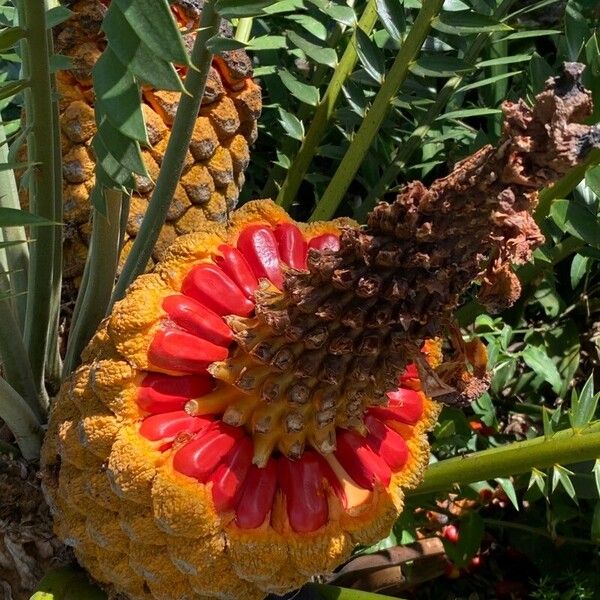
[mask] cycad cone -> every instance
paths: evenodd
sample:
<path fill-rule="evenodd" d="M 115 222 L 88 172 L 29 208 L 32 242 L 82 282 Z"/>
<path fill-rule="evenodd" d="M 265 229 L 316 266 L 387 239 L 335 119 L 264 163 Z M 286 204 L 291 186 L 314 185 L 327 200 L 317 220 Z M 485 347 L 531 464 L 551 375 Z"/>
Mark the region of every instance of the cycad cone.
<path fill-rule="evenodd" d="M 241 322 L 252 322 L 256 298 L 265 292 L 285 302 L 285 294 L 277 291 L 289 269 L 304 270 L 309 249 L 336 248 L 340 228 L 348 222 L 297 224 L 270 201 L 255 201 L 236 211 L 228 225 L 212 224 L 177 240 L 151 274 L 140 276 L 84 352 L 84 364 L 67 380 L 53 409 L 43 453 L 45 488 L 55 516 L 56 531 L 95 579 L 134 599 L 181 600 L 189 598 L 260 599 L 268 592 L 285 592 L 299 587 L 313 575 L 327 573 L 347 558 L 356 543 L 369 544 L 387 535 L 403 504 L 403 490 L 417 485 L 430 455 L 425 434 L 437 417 L 438 405 L 421 393 L 415 369 L 409 368 L 399 380 L 399 389 L 389 395 L 388 406 L 368 405 L 360 423 L 348 423 L 350 406 L 343 397 L 332 403 L 323 395 L 300 397 L 293 372 L 265 366 L 263 354 L 259 357 L 260 327 L 253 352 L 244 354 L 236 342 Z M 435 345 L 430 345 L 429 361 L 437 361 Z"/>
<path fill-rule="evenodd" d="M 222 221 L 236 204 L 249 160 L 249 146 L 256 140 L 258 119 L 262 108 L 260 87 L 252 80 L 251 61 L 242 50 L 215 56 L 209 75 L 206 89 L 181 178 L 170 206 L 166 221 L 153 252 L 153 259 L 158 261 L 177 236 L 196 230 L 205 221 Z M 78 286 L 85 262 L 91 229 L 89 196 L 94 184 L 94 157 L 91 144 L 96 129 L 94 113 L 95 94 L 92 85 L 91 72 L 105 45 L 104 35 L 100 29 L 108 2 L 97 0 L 79 0 L 68 5 L 74 14 L 55 32 L 55 51 L 69 57 L 74 65 L 71 69 L 57 73 L 57 84 L 60 101 L 61 146 L 63 163 L 64 241 L 64 264 L 63 275 L 66 285 Z M 125 259 L 138 232 L 164 155 L 180 94 L 144 88 L 142 106 L 150 146 L 141 152 L 149 177 L 138 177 L 131 201 L 121 262 Z M 178 0 L 171 3 L 175 16 L 185 31 L 194 31 L 199 21 L 199 3 Z M 189 45 L 196 34 L 189 32 L 185 37 Z M 27 205 L 26 191 L 22 192 L 22 202 Z"/>

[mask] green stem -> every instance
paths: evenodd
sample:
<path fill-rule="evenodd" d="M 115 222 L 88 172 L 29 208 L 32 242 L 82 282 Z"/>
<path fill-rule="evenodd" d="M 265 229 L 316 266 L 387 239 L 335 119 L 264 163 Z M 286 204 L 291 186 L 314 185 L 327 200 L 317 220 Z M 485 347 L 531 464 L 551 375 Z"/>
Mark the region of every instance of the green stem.
<path fill-rule="evenodd" d="M 24 458 L 28 460 L 34 460 L 39 458 L 42 438 L 42 430 L 38 421 L 32 409 L 25 401 L 4 379 L 0 378 L 0 417 L 7 425 L 14 436 L 18 446 Z"/>
<path fill-rule="evenodd" d="M 422 147 L 423 142 L 433 124 L 464 80 L 467 74 L 457 74 L 447 80 L 437 95 L 434 102 L 429 108 L 407 140 L 398 149 L 392 162 L 384 171 L 379 181 L 369 192 L 366 199 L 357 211 L 355 217 L 359 222 L 363 222 L 377 200 L 381 199 L 403 169 L 415 151 Z M 485 45 L 491 37 L 491 33 L 479 33 L 466 51 L 463 58 L 464 62 L 469 65 L 476 61 Z M 496 19 L 502 17 L 509 9 L 515 0 L 504 0 L 496 10 L 493 15 Z"/>
<path fill-rule="evenodd" d="M 503 529 L 504 528 L 522 531 L 534 535 L 544 537 L 550 539 L 558 544 L 568 543 L 573 544 L 577 544 L 591 546 L 596 546 L 600 545 L 600 540 L 592 540 L 573 537 L 557 535 L 553 535 L 549 532 L 541 529 L 532 527 L 519 523 L 512 522 L 493 519 L 485 518 L 484 523 L 489 526 Z"/>
<path fill-rule="evenodd" d="M 29 266 L 29 251 L 26 233 L 24 227 L 11 227 L 2 229 L 3 242 L 22 242 L 6 248 L 2 251 L 6 258 L 7 269 L 10 273 L 10 285 L 21 328 L 25 320 L 28 264 Z M 9 169 L 0 171 L 0 206 L 8 208 L 21 209 L 20 205 L 17 187 L 13 170 Z M 9 163 L 9 148 L 6 142 L 5 130 L 0 117 L 0 163 Z"/>
<path fill-rule="evenodd" d="M 435 493 L 449 490 L 455 485 L 464 485 L 474 482 L 527 473 L 534 467 L 540 469 L 550 467 L 556 464 L 571 464 L 600 458 L 600 421 L 595 421 L 584 429 L 578 430 L 571 429 L 558 432 L 548 439 L 543 436 L 530 440 L 512 443 L 508 445 L 438 462 L 428 466 L 424 480 L 409 496 L 414 496 Z"/>
<path fill-rule="evenodd" d="M 144 272 L 163 225 L 173 196 L 181 175 L 193 130 L 200 107 L 211 63 L 212 55 L 207 46 L 208 40 L 218 33 L 221 20 L 215 8 L 216 0 L 211 0 L 203 5 L 201 21 L 191 55 L 191 62 L 195 68 L 188 69 L 185 84 L 187 92 L 181 95 L 177 111 L 158 178 L 145 216 L 138 234 L 118 280 L 109 308 L 124 295 L 127 288 L 137 276 Z"/>
<path fill-rule="evenodd" d="M 261 192 L 261 197 L 266 198 L 276 197 L 279 192 L 281 182 L 287 175 L 288 169 L 278 164 L 273 164 L 267 182 Z M 327 75 L 336 76 L 337 66 L 335 67 L 331 75 L 331 66 L 323 64 L 316 64 L 314 71 L 310 79 L 310 84 L 316 87 L 320 86 Z M 325 44 L 330 48 L 336 48 L 339 44 L 346 27 L 340 23 L 336 22 L 330 30 Z M 286 156 L 296 156 L 299 145 L 298 141 L 287 136 L 282 139 L 281 152 Z M 315 111 L 314 107 L 306 103 L 302 103 L 299 108 L 296 115 L 298 119 L 304 123 L 310 116 Z M 354 0 L 348 2 L 349 7 L 354 4 Z"/>
<path fill-rule="evenodd" d="M 328 220 L 333 216 L 360 166 L 384 120 L 390 106 L 391 101 L 406 78 L 410 66 L 419 52 L 430 30 L 432 21 L 442 8 L 443 0 L 432 0 L 424 3 L 393 64 L 353 140 L 311 217 L 311 220 Z"/>
<path fill-rule="evenodd" d="M 28 161 L 34 163 L 29 194 L 31 211 L 51 221 L 56 221 L 56 213 L 54 153 L 54 135 L 58 131 L 55 127 L 50 66 L 50 50 L 48 42 L 45 3 L 41 2 L 21 1 L 27 32 L 27 50 L 30 85 L 25 94 L 30 97 L 31 114 L 27 114 L 27 121 L 32 130 L 28 140 Z M 24 338 L 28 349 L 35 382 L 40 393 L 44 386 L 44 373 L 53 294 L 54 270 L 60 266 L 54 264 L 55 256 L 54 249 L 55 227 L 39 227 L 36 232 L 36 242 L 32 244 L 28 286 L 28 296 Z"/>
<path fill-rule="evenodd" d="M 288 170 L 286 178 L 277 197 L 277 203 L 288 211 L 295 198 L 299 188 L 322 139 L 327 130 L 327 126 L 332 116 L 344 84 L 353 71 L 358 59 L 355 35 L 354 34 L 334 72 L 331 80 L 323 98 L 316 108 L 313 119 L 299 150 Z M 376 0 L 369 1 L 357 25 L 367 34 L 371 32 L 377 19 L 377 11 Z"/>
<path fill-rule="evenodd" d="M 55 391 L 59 385 L 62 369 L 62 360 L 60 354 L 60 338 L 59 334 L 62 280 L 63 247 L 62 240 L 63 207 L 62 184 L 62 159 L 59 118 L 59 103 L 55 77 L 51 76 L 51 81 L 53 96 L 52 108 L 54 117 L 53 122 L 53 136 L 52 141 L 54 145 L 54 177 L 55 221 L 59 224 L 55 225 L 53 255 L 54 264 L 52 282 L 52 298 L 49 322 L 48 343 L 46 362 L 47 379 Z M 54 52 L 52 30 L 47 30 L 48 44 L 51 53 Z M 47 11 L 59 5 L 58 0 L 45 0 Z"/>
<path fill-rule="evenodd" d="M 22 332 L 19 324 L 15 316 L 10 296 L 11 292 L 8 278 L 0 273 L 0 361 L 2 365 L 2 372 L 5 379 L 27 403 L 29 407 L 38 417 L 43 416 L 39 406 L 38 395 L 26 348 L 22 340 Z"/>
<path fill-rule="evenodd" d="M 249 41 L 252 30 L 253 24 L 253 17 L 247 17 L 239 19 L 234 36 L 236 40 L 246 43 Z"/>
<path fill-rule="evenodd" d="M 93 227 L 87 268 L 88 272 L 85 288 L 81 290 L 77 300 L 78 304 L 76 318 L 73 322 L 64 363 L 64 376 L 68 375 L 78 366 L 82 350 L 91 338 L 105 314 L 109 302 L 118 263 L 120 239 L 120 221 L 122 201 L 122 191 L 105 189 L 106 208 L 107 212 L 106 216 L 95 210 L 93 217 Z"/>

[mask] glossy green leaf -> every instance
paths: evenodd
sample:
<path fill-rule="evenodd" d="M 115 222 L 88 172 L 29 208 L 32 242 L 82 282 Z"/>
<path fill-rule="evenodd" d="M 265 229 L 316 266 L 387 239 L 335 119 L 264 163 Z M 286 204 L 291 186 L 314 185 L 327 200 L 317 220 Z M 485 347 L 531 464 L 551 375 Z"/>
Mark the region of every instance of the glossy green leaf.
<path fill-rule="evenodd" d="M 29 82 L 26 80 L 20 80 L 18 81 L 11 81 L 0 85 L 0 100 L 10 98 L 23 90 L 29 86 Z"/>
<path fill-rule="evenodd" d="M 304 140 L 304 127 L 301 121 L 293 114 L 279 107 L 279 120 L 286 132 L 289 136 L 300 141 Z"/>
<path fill-rule="evenodd" d="M 104 19 L 102 27 L 108 38 L 109 46 L 122 64 L 126 66 L 140 80 L 162 90 L 183 91 L 183 85 L 173 65 L 159 57 L 140 39 L 123 14 L 115 3 L 111 3 Z"/>
<path fill-rule="evenodd" d="M 537 488 L 543 496 L 547 498 L 546 474 L 539 470 L 533 467 L 527 489 Z"/>
<path fill-rule="evenodd" d="M 281 68 L 278 72 L 279 77 L 286 88 L 300 101 L 313 106 L 317 105 L 319 101 L 319 93 L 318 88 L 299 81 L 288 71 Z"/>
<path fill-rule="evenodd" d="M 571 286 L 574 290 L 577 287 L 583 278 L 585 276 L 591 261 L 592 260 L 588 257 L 580 254 L 576 254 L 573 258 L 570 269 L 570 276 Z"/>
<path fill-rule="evenodd" d="M 127 170 L 134 172 L 143 176 L 148 176 L 145 164 L 142 159 L 139 145 L 137 141 L 130 138 L 125 137 L 120 131 L 113 127 L 107 119 L 103 119 L 99 125 L 96 135 L 101 138 L 103 143 L 106 148 L 110 148 L 111 155 Z"/>
<path fill-rule="evenodd" d="M 406 24 L 402 0 L 377 0 L 377 7 L 379 18 L 392 39 L 398 42 L 402 40 L 403 34 L 406 28 Z"/>
<path fill-rule="evenodd" d="M 286 36 L 280 35 L 267 35 L 263 36 L 257 37 L 251 39 L 248 44 L 248 49 L 253 52 L 286 48 L 288 45 Z"/>
<path fill-rule="evenodd" d="M 55 225 L 53 222 L 46 219 L 23 210 L 15 209 L 14 208 L 0 207 L 0 227 L 40 226 Z"/>
<path fill-rule="evenodd" d="M 295 14 L 286 16 L 286 20 L 290 20 L 299 25 L 312 35 L 323 41 L 326 41 L 329 33 L 328 28 L 318 20 L 311 16 L 306 14 Z"/>
<path fill-rule="evenodd" d="M 580 392 L 573 391 L 571 402 L 571 409 L 569 415 L 570 423 L 573 428 L 581 428 L 589 424 L 595 415 L 600 394 L 594 392 L 594 386 L 593 375 L 590 375 Z"/>
<path fill-rule="evenodd" d="M 265 0 L 216 0 L 216 10 L 223 18 L 227 19 L 258 16 L 262 14 L 264 9 L 271 5 L 273 1 Z"/>
<path fill-rule="evenodd" d="M 291 31 L 288 34 L 288 38 L 292 44 L 304 52 L 306 56 L 318 63 L 334 68 L 338 61 L 337 54 L 333 48 L 324 47 L 314 44 L 298 34 L 298 33 Z"/>
<path fill-rule="evenodd" d="M 357 23 L 356 15 L 352 7 L 333 3 L 329 3 L 326 9 L 326 14 L 337 22 L 347 26 L 353 26 Z"/>
<path fill-rule="evenodd" d="M 428 54 L 423 54 L 417 58 L 416 62 L 411 65 L 410 70 L 416 75 L 424 77 L 451 77 L 459 73 L 467 73 L 471 68 L 464 60 L 451 56 L 443 56 Z"/>
<path fill-rule="evenodd" d="M 49 29 L 53 28 L 69 19 L 73 12 L 65 6 L 60 5 L 52 7 L 47 13 L 46 16 L 46 24 Z"/>
<path fill-rule="evenodd" d="M 167 0 L 113 0 L 130 25 L 134 29 L 137 36 L 154 54 L 167 62 L 173 62 L 179 64 L 189 64 L 189 59 L 179 29 Z"/>
<path fill-rule="evenodd" d="M 487 86 L 506 79 L 511 78 L 523 73 L 523 71 L 513 71 L 515 72 L 503 73 L 494 76 L 482 79 L 465 85 L 461 87 L 457 90 L 457 93 L 465 92 L 474 89 L 476 89 Z"/>
<path fill-rule="evenodd" d="M 52 73 L 56 73 L 58 71 L 67 70 L 73 68 L 73 59 L 68 56 L 57 54 L 53 54 L 50 58 L 50 69 Z"/>
<path fill-rule="evenodd" d="M 599 495 L 600 495 L 600 459 L 596 459 L 593 466 L 592 471 L 594 478 L 596 489 Z"/>
<path fill-rule="evenodd" d="M 571 499 L 577 503 L 577 497 L 571 478 L 573 472 L 558 464 L 553 467 L 552 482 L 552 491 L 554 492 L 560 484 Z"/>
<path fill-rule="evenodd" d="M 96 109 L 107 117 L 110 122 L 124 135 L 145 144 L 149 144 L 140 102 L 140 93 L 132 73 L 127 70 L 110 48 L 107 48 L 97 62 L 92 71 L 94 84 L 96 92 Z"/>
<path fill-rule="evenodd" d="M 495 481 L 498 482 L 501 487 L 506 494 L 509 499 L 511 503 L 518 512 L 519 508 L 519 505 L 514 485 L 510 479 L 506 478 L 496 478 Z"/>
<path fill-rule="evenodd" d="M 461 110 L 450 111 L 442 115 L 435 120 L 440 121 L 451 119 L 460 119 L 492 115 L 501 114 L 502 111 L 499 109 L 483 108 L 469 108 Z"/>
<path fill-rule="evenodd" d="M 358 27 L 355 32 L 357 53 L 361 64 L 367 73 L 377 82 L 381 84 L 385 76 L 385 69 L 384 58 L 382 52 L 362 29 Z"/>
<path fill-rule="evenodd" d="M 214 36 L 209 39 L 206 45 L 210 52 L 214 54 L 235 50 L 243 49 L 247 47 L 247 43 L 232 38 L 220 36 Z"/>
<path fill-rule="evenodd" d="M 501 38 L 503 41 L 510 40 L 519 40 L 531 38 L 536 37 L 549 36 L 560 35 L 562 31 L 558 30 L 540 29 L 538 30 L 527 30 L 515 32 Z"/>
<path fill-rule="evenodd" d="M 432 25 L 433 28 L 448 34 L 458 35 L 475 34 L 485 32 L 511 31 L 511 27 L 488 16 L 477 13 L 469 10 L 453 11 L 448 11 L 444 10 L 433 20 Z"/>
<path fill-rule="evenodd" d="M 568 232 L 591 245 L 600 248 L 600 223 L 596 216 L 579 203 L 575 201 L 571 201 L 563 199 L 559 199 L 554 201 L 551 207 L 550 215 L 561 230 Z"/>
<path fill-rule="evenodd" d="M 531 60 L 531 54 L 517 54 L 519 55 L 502 56 L 494 59 L 484 60 L 476 63 L 475 67 L 480 68 L 498 66 L 519 62 L 523 62 Z"/>
<path fill-rule="evenodd" d="M 559 390 L 561 386 L 561 377 L 557 368 L 552 360 L 543 348 L 538 346 L 529 345 L 522 351 L 521 355 L 525 363 L 537 374 L 550 384 L 555 391 Z"/>
<path fill-rule="evenodd" d="M 20 27 L 8 27 L 0 30 L 0 49 L 5 50 L 12 47 L 24 37 L 26 33 L 25 30 Z"/>

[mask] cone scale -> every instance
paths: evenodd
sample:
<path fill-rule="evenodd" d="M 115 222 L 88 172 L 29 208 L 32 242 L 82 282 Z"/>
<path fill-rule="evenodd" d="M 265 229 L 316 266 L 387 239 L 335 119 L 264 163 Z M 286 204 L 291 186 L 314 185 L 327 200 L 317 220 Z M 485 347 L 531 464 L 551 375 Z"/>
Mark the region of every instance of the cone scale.
<path fill-rule="evenodd" d="M 249 57 L 241 50 L 222 53 L 214 57 L 180 182 L 176 190 L 152 257 L 153 262 L 161 259 L 168 247 L 177 237 L 197 229 L 206 221 L 223 221 L 236 204 L 249 160 L 249 149 L 257 136 L 257 120 L 262 109 L 261 90 L 252 78 L 252 67 Z M 57 90 L 60 97 L 60 119 L 64 185 L 63 190 L 65 230 L 63 276 L 69 292 L 78 287 L 85 262 L 91 230 L 89 197 L 94 184 L 94 156 L 91 143 L 96 130 L 94 114 L 95 95 L 92 86 L 92 69 L 105 47 L 105 41 L 100 28 L 109 2 L 102 0 L 75 0 L 67 3 L 73 15 L 55 31 L 55 52 L 71 57 L 73 69 L 57 72 Z M 124 261 L 138 233 L 164 154 L 179 101 L 179 93 L 152 89 L 146 86 L 142 91 L 142 108 L 150 146 L 141 152 L 149 177 L 136 176 L 120 264 Z M 200 16 L 201 2 L 173 1 L 170 6 L 184 34 L 184 41 L 191 47 Z M 230 35 L 229 25 L 224 25 L 223 35 Z M 21 199 L 24 205 L 28 203 L 25 189 Z"/>
<path fill-rule="evenodd" d="M 378 205 L 362 230 L 348 220 L 308 224 L 295 223 L 270 201 L 253 201 L 235 212 L 226 224 L 207 224 L 199 231 L 178 239 L 152 273 L 139 277 L 84 351 L 82 366 L 66 381 L 53 408 L 43 452 L 45 489 L 55 517 L 56 531 L 95 579 L 134 599 L 209 598 L 251 599 L 295 589 L 316 574 L 326 574 L 346 559 L 356 544 L 369 544 L 387 535 L 403 504 L 404 490 L 418 485 L 430 454 L 426 436 L 441 408 L 432 396 L 455 404 L 474 398 L 486 386 L 485 351 L 477 342 L 464 343 L 451 321 L 459 299 L 475 279 L 482 282 L 481 296 L 495 306 L 511 303 L 519 293 L 509 264 L 523 262 L 543 239 L 530 216 L 537 199 L 536 189 L 554 181 L 598 142 L 598 130 L 570 123 L 591 107 L 572 66 L 561 80 L 551 80 L 535 108 L 506 104 L 505 135 L 498 149 L 485 148 L 428 189 L 413 183 L 390 205 Z"/>

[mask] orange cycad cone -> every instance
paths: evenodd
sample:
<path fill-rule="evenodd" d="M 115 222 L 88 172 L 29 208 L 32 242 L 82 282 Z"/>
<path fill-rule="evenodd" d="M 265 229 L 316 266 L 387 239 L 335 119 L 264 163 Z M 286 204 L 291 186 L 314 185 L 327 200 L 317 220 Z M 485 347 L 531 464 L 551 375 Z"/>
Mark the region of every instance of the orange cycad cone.
<path fill-rule="evenodd" d="M 257 120 L 262 109 L 261 90 L 252 78 L 252 65 L 250 59 L 242 49 L 223 53 L 214 57 L 180 182 L 176 189 L 157 243 L 153 251 L 152 262 L 162 259 L 168 246 L 179 236 L 198 229 L 204 221 L 223 221 L 236 205 L 250 156 L 250 147 L 257 137 Z M 90 193 L 94 185 L 95 156 L 91 145 L 96 129 L 94 110 L 95 94 L 92 84 L 92 70 L 105 47 L 106 41 L 101 28 L 109 0 L 79 0 L 70 3 L 71 17 L 54 31 L 55 51 L 71 58 L 72 68 L 57 73 L 57 90 L 60 100 L 61 151 L 63 168 L 64 242 L 63 279 L 71 295 L 82 275 L 91 232 L 90 213 Z M 155 89 L 144 86 L 142 98 L 142 108 L 150 145 L 141 152 L 149 177 L 137 176 L 130 204 L 121 261 L 125 260 L 138 233 L 165 153 L 179 100 L 179 93 Z M 199 21 L 201 3 L 187 0 L 176 0 L 170 4 L 184 35 L 185 43 L 191 47 Z M 22 191 L 22 202 L 27 205 L 27 191 Z"/>
<path fill-rule="evenodd" d="M 386 535 L 403 504 L 403 488 L 416 486 L 429 459 L 425 433 L 437 418 L 438 406 L 421 392 L 415 369 L 409 370 L 386 406 L 372 406 L 363 417 L 368 434 L 338 427 L 346 418 L 337 399 L 315 392 L 297 396 L 292 372 L 263 366 L 248 354 L 246 370 L 232 363 L 241 358 L 233 339 L 239 335 L 227 323 L 233 318 L 253 318 L 259 280 L 281 283 L 287 268 L 304 268 L 309 248 L 337 247 L 340 222 L 296 226 L 283 210 L 266 201 L 250 203 L 236 213 L 228 227 L 212 225 L 175 243 L 155 273 L 140 277 L 86 350 L 85 363 L 67 382 L 54 409 L 44 454 L 48 495 L 56 512 L 56 530 L 98 581 L 110 584 L 134 598 L 192 598 L 194 594 L 226 598 L 260 598 L 268 591 L 281 592 L 296 588 L 316 573 L 327 573 L 346 558 L 356 543 L 371 543 Z"/>
<path fill-rule="evenodd" d="M 253 598 L 294 589 L 314 575 L 328 572 L 348 557 L 356 543 L 368 544 L 386 535 L 402 507 L 404 490 L 418 484 L 428 460 L 427 433 L 440 411 L 432 396 L 457 405 L 474 399 L 487 385 L 485 349 L 477 342 L 464 343 L 452 319 L 460 299 L 475 279 L 482 282 L 480 298 L 497 308 L 512 303 L 520 288 L 510 263 L 524 263 L 543 238 L 531 216 L 539 188 L 555 181 L 599 142 L 598 129 L 571 123 L 590 111 L 589 95 L 579 85 L 580 68 L 571 64 L 561 78 L 551 79 L 534 107 L 505 103 L 505 131 L 497 149 L 485 147 L 428 188 L 418 183 L 407 186 L 392 204 L 378 204 L 362 229 L 347 221 L 298 225 L 270 201 L 249 202 L 226 224 L 207 224 L 199 231 L 178 239 L 152 273 L 139 277 L 85 350 L 81 367 L 66 381 L 53 408 L 43 454 L 45 485 L 59 534 L 94 578 L 135 599 Z M 434 340 L 451 339 L 451 350 Z"/>

